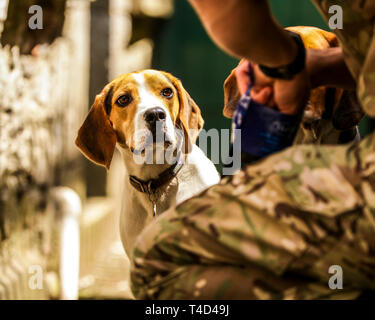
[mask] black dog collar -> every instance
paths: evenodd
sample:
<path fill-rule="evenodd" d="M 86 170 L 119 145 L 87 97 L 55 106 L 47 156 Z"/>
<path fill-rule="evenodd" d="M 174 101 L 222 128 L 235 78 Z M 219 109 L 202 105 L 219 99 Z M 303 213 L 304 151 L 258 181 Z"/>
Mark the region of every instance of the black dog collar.
<path fill-rule="evenodd" d="M 135 176 L 130 175 L 129 178 L 130 183 L 134 188 L 140 192 L 145 193 L 151 195 L 155 194 L 158 189 L 173 179 L 178 173 L 182 167 L 183 163 L 181 159 L 181 154 L 177 162 L 170 167 L 161 173 L 157 178 L 146 181 L 140 179 Z"/>

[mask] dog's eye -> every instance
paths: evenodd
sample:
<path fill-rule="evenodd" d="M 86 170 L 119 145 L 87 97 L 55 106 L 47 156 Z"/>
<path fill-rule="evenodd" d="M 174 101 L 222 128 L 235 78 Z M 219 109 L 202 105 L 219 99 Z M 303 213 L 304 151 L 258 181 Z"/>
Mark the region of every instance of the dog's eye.
<path fill-rule="evenodd" d="M 128 94 L 127 94 L 120 96 L 117 100 L 117 104 L 122 107 L 124 107 L 128 105 L 132 101 L 132 97 Z"/>
<path fill-rule="evenodd" d="M 172 89 L 170 88 L 165 88 L 161 91 L 161 95 L 165 97 L 166 98 L 171 99 L 173 97 L 173 93 L 174 94 Z"/>

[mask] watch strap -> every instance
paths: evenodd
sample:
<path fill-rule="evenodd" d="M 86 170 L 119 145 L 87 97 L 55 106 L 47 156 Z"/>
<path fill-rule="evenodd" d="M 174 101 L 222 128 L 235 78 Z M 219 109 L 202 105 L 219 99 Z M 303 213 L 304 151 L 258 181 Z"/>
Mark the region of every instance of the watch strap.
<path fill-rule="evenodd" d="M 299 73 L 305 68 L 306 58 L 306 50 L 303 42 L 301 37 L 296 33 L 285 29 L 285 32 L 289 33 L 296 43 L 297 45 L 297 55 L 295 59 L 291 64 L 279 67 L 268 67 L 263 65 L 259 65 L 259 67 L 263 73 L 269 77 L 278 79 L 291 80 L 295 75 Z"/>

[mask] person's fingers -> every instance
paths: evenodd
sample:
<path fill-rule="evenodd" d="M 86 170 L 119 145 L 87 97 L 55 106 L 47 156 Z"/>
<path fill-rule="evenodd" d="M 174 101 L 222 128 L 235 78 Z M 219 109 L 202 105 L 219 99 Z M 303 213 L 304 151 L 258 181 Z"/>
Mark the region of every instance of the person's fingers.
<path fill-rule="evenodd" d="M 273 91 L 271 87 L 267 86 L 265 87 L 260 87 L 262 88 L 254 87 L 251 91 L 251 98 L 256 102 L 260 104 L 265 105 L 272 107 L 273 103 L 272 102 L 273 95 Z"/>
<path fill-rule="evenodd" d="M 250 83 L 249 70 L 251 64 L 250 62 L 246 60 L 242 60 L 237 67 L 235 73 L 236 73 L 237 85 L 241 95 L 245 94 Z"/>
<path fill-rule="evenodd" d="M 287 81 L 269 78 L 260 70 L 259 66 L 247 60 L 242 60 L 236 68 L 236 76 L 238 88 L 242 96 L 247 90 L 250 83 L 249 69 L 251 67 L 254 73 L 254 83 L 252 84 L 251 95 L 255 102 L 273 108 L 277 109 L 282 112 L 288 114 L 298 114 L 305 106 L 309 95 L 310 89 L 309 81 L 306 70 L 297 75 L 292 79 Z"/>

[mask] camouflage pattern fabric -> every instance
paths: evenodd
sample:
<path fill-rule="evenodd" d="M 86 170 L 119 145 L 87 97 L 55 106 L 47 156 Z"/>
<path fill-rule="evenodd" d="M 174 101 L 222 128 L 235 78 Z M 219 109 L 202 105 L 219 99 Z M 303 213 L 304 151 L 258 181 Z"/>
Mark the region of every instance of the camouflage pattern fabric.
<path fill-rule="evenodd" d="M 372 0 L 313 0 L 313 1 L 325 19 L 328 21 L 332 14 L 329 14 L 329 8 L 334 5 L 338 5 L 342 7 L 343 11 L 343 29 L 338 29 L 334 30 L 339 40 L 344 53 L 346 62 L 353 76 L 357 81 L 357 94 L 363 109 L 369 115 L 375 118 L 375 45 L 374 30 L 375 2 Z"/>
<path fill-rule="evenodd" d="M 375 132 L 359 142 L 341 146 L 323 146 L 305 145 L 295 146 L 247 167 L 233 176 L 224 178 L 219 185 L 213 186 L 199 195 L 164 213 L 145 229 L 138 239 L 132 260 L 132 288 L 136 297 L 142 299 L 354 299 L 366 290 L 375 290 Z M 375 58 L 371 20 L 360 20 L 361 14 L 353 11 L 354 1 L 337 1 L 316 1 L 323 12 L 328 12 L 328 4 L 342 4 L 344 11 L 344 29 L 339 33 L 351 70 L 358 80 L 359 94 L 365 110 L 370 115 L 375 115 L 375 80 L 375 70 L 371 63 Z M 331 275 L 328 271 L 331 265 L 340 265 L 343 270 L 343 290 L 331 290 L 327 284 Z"/>

